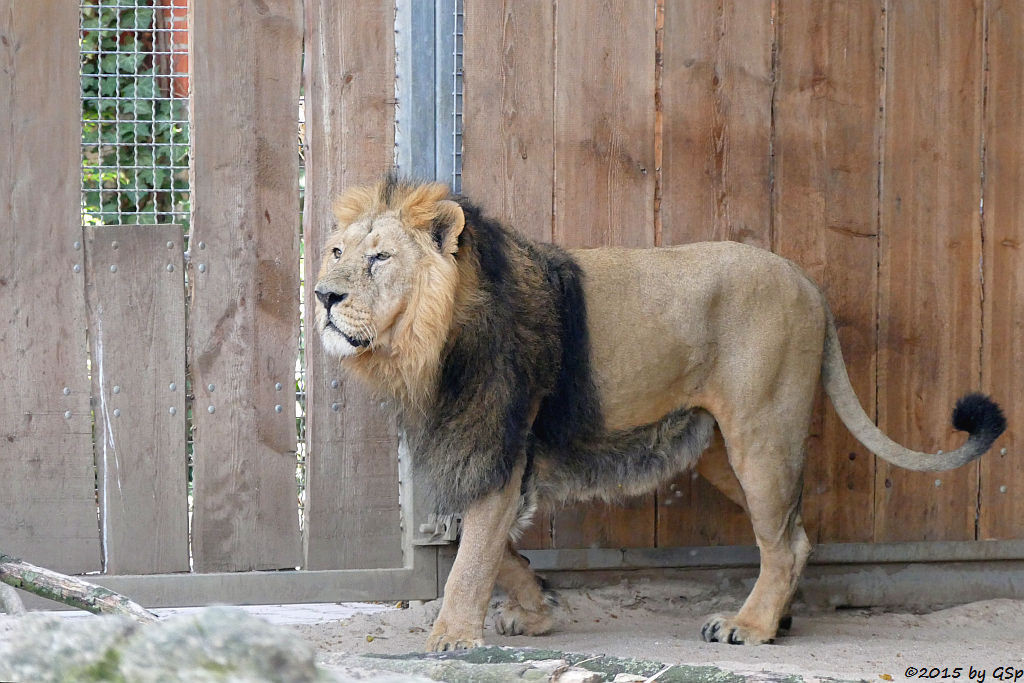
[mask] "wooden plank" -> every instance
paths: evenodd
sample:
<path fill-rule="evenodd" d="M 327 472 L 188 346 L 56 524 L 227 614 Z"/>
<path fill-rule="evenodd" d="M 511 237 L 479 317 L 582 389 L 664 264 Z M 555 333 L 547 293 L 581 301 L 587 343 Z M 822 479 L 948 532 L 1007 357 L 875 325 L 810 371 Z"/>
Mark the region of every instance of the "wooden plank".
<path fill-rule="evenodd" d="M 107 573 L 140 574 L 189 571 L 185 378 L 185 324 L 182 228 L 177 225 L 97 226 L 86 229 L 86 285 L 93 386 L 101 532 Z"/>
<path fill-rule="evenodd" d="M 296 463 L 295 403 L 292 396 L 298 333 L 298 157 L 296 143 L 302 36 L 302 0 L 265 0 L 259 4 L 236 0 L 225 2 L 201 2 L 190 4 L 192 112 L 193 218 L 190 245 L 191 297 L 189 355 L 193 394 L 194 460 L 193 551 L 196 571 L 223 571 L 296 567 L 301 561 L 295 477 Z"/>
<path fill-rule="evenodd" d="M 1024 534 L 1024 463 L 1020 457 L 1021 429 L 1024 424 L 1024 399 L 1021 395 L 1024 379 L 1024 201 L 1020 191 L 1024 184 L 1024 13 L 1024 4 L 1010 0 L 990 0 L 986 7 L 987 22 L 988 80 L 985 126 L 984 277 L 985 289 L 983 319 L 982 386 L 1004 407 L 1009 425 L 1007 433 L 981 461 L 981 506 L 979 522 L 979 538 L 1022 538 Z"/>
<path fill-rule="evenodd" d="M 356 3 L 340 3 L 329 0 L 306 0 L 306 56 L 305 69 L 307 162 L 305 217 L 305 311 L 313 311 L 313 284 L 320 267 L 320 250 L 331 224 L 331 198 L 349 185 L 373 182 L 392 164 L 394 149 L 394 3 L 384 0 Z M 396 427 L 376 402 L 355 382 L 345 382 L 338 367 L 325 358 L 315 333 L 306 339 L 307 444 L 306 567 L 310 569 L 347 569 L 401 566 L 403 560 L 400 518 Z"/>
<path fill-rule="evenodd" d="M 100 570 L 101 561 L 96 512 L 85 329 L 84 267 L 80 221 L 80 101 L 77 2 L 26 3 L 15 0 L 0 0 L 0 136 L 4 151 L 0 156 L 0 223 L 5 233 L 0 253 L 0 497 L 0 541 L 5 551 L 35 564 L 70 573 Z"/>
<path fill-rule="evenodd" d="M 796 0 L 782 5 L 779 16 L 778 81 L 776 98 L 775 163 L 774 251 L 798 263 L 822 288 L 839 323 L 839 333 L 848 371 L 861 403 L 874 414 L 877 268 L 878 150 L 881 123 L 878 111 L 882 73 L 882 2 Z M 805 473 L 803 516 L 811 542 L 866 541 L 872 539 L 875 460 L 848 432 L 823 394 L 819 392 Z"/>
<path fill-rule="evenodd" d="M 661 219 L 663 245 L 710 240 L 731 239 L 767 248 L 771 247 L 771 139 L 773 19 L 771 3 L 750 3 L 739 0 L 711 3 L 688 0 L 666 0 L 662 87 L 663 121 L 663 149 Z M 747 513 L 703 479 L 687 473 L 658 489 L 657 546 L 750 543 L 753 537 Z M 704 457 L 725 460 L 724 447 L 718 441 Z"/>
<path fill-rule="evenodd" d="M 978 387 L 981 320 L 979 261 L 982 255 L 979 210 L 980 196 L 983 83 L 982 73 L 983 29 L 981 0 L 940 0 L 924 3 L 890 3 L 887 14 L 885 137 L 881 216 L 878 381 L 878 418 L 880 426 L 896 440 L 920 450 L 952 449 L 964 439 L 949 426 L 949 414 L 958 394 Z M 978 478 L 977 463 L 949 473 L 912 473 L 879 463 L 876 482 L 875 541 L 974 539 Z"/>
<path fill-rule="evenodd" d="M 547 242 L 552 240 L 554 50 L 554 7 L 551 2 L 497 3 L 487 0 L 468 0 L 465 6 L 463 176 L 463 191 L 492 215 L 534 239 Z M 552 541 L 551 514 L 539 511 L 518 545 L 523 548 L 549 548 Z"/>
<path fill-rule="evenodd" d="M 696 0 L 666 0 L 663 90 L 663 117 L 662 220 L 664 245 L 711 239 L 730 239 L 770 248 L 771 174 L 771 139 L 773 3 L 751 3 L 744 0 L 729 0 L 713 3 Z"/>
<path fill-rule="evenodd" d="M 554 239 L 567 246 L 654 246 L 654 161 L 655 15 L 653 3 L 640 0 L 589 2 L 558 1 L 555 8 Z M 555 547 L 588 547 L 596 544 L 620 547 L 648 546 L 654 543 L 655 512 L 653 494 L 627 502 L 622 509 L 592 502 L 556 512 L 554 523 Z"/>

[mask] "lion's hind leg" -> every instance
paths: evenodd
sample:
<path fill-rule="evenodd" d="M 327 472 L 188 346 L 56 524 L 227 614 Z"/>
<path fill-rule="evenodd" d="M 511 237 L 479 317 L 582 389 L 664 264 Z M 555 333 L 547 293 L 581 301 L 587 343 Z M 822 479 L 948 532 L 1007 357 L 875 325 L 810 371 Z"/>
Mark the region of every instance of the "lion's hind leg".
<path fill-rule="evenodd" d="M 528 561 L 523 557 L 509 544 L 499 569 L 497 583 L 506 593 L 506 600 L 500 608 L 495 620 L 495 630 L 502 635 L 539 635 L 549 632 L 554 625 L 552 608 L 556 603 L 553 593 L 544 589 L 538 576 L 530 569 Z"/>
<path fill-rule="evenodd" d="M 803 462 L 803 433 L 798 428 L 786 435 L 783 430 L 776 432 L 777 436 L 731 431 L 723 427 L 729 451 L 729 457 L 743 490 L 760 554 L 760 573 L 752 591 L 736 615 L 712 615 L 702 627 L 702 637 L 709 642 L 759 644 L 773 641 L 788 608 L 811 548 L 803 526 L 800 512 Z M 763 428 L 766 421 L 754 421 Z"/>

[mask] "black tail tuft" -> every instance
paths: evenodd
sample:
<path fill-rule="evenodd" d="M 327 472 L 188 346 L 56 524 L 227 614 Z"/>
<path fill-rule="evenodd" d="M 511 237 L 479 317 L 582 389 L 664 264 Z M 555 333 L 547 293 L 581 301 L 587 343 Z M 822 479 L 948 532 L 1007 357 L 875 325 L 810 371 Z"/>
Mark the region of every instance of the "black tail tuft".
<path fill-rule="evenodd" d="M 973 393 L 961 397 L 957 402 L 952 415 L 952 423 L 955 429 L 968 432 L 971 440 L 977 440 L 985 451 L 1006 429 L 1006 420 L 1001 408 L 986 395 L 979 393 Z"/>

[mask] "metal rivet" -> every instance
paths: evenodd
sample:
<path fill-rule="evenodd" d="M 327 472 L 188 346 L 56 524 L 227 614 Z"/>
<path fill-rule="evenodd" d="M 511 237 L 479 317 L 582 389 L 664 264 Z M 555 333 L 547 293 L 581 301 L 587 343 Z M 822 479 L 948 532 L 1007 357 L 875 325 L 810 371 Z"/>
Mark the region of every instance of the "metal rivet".
<path fill-rule="evenodd" d="M 936 479 L 935 482 L 935 487 L 941 487 L 942 483 L 942 481 L 938 479 Z"/>
<path fill-rule="evenodd" d="M 274 406 L 276 407 L 274 408 L 275 412 L 280 413 L 284 410 L 283 409 L 282 405 L 279 404 Z"/>
<path fill-rule="evenodd" d="M 201 241 L 200 241 L 198 247 L 199 245 L 199 249 L 204 250 L 206 247 L 205 242 Z"/>
<path fill-rule="evenodd" d="M 215 390 L 215 385 L 211 383 L 207 385 L 207 388 L 209 392 L 214 392 Z"/>
<path fill-rule="evenodd" d="M 120 409 L 114 409 L 113 412 L 114 417 L 119 417 L 121 413 Z"/>
<path fill-rule="evenodd" d="M 673 491 L 677 490 L 678 486 L 674 483 L 670 485 L 669 489 L 672 491 Z"/>
<path fill-rule="evenodd" d="M 282 383 L 278 382 L 279 383 L 275 383 L 275 390 L 277 391 L 281 391 L 283 387 Z"/>
<path fill-rule="evenodd" d="M 1002 455 L 1006 455 L 1007 453 L 1007 448 L 1003 447 L 1002 449 L 1001 447 L 1000 454 Z"/>
<path fill-rule="evenodd" d="M 112 390 L 114 394 L 119 394 L 120 392 L 120 387 L 119 385 L 115 385 Z"/>
<path fill-rule="evenodd" d="M 69 387 L 64 387 L 63 389 L 63 393 L 65 396 L 70 395 L 71 392 Z"/>
<path fill-rule="evenodd" d="M 115 250 L 119 248 L 119 244 L 116 240 L 111 242 L 111 248 Z"/>
<path fill-rule="evenodd" d="M 206 265 L 204 264 L 199 264 L 198 267 L 199 272 L 204 273 L 206 270 Z"/>
<path fill-rule="evenodd" d="M 1006 493 L 1008 489 L 1007 490 L 1007 486 L 1003 485 L 999 487 L 1000 494 L 1001 493 Z"/>
<path fill-rule="evenodd" d="M 166 267 L 167 272 L 172 272 L 174 271 L 174 267 L 173 264 L 168 264 Z"/>
<path fill-rule="evenodd" d="M 176 390 L 176 383 L 173 382 L 169 384 L 169 390 L 173 392 L 174 391 Z"/>
<path fill-rule="evenodd" d="M 943 454 L 943 450 L 941 449 L 940 448 L 937 452 L 938 455 L 942 455 Z"/>
<path fill-rule="evenodd" d="M 76 240 L 73 244 L 73 248 L 76 250 L 80 250 L 81 248 L 81 242 Z"/>
<path fill-rule="evenodd" d="M 169 241 L 166 243 L 166 247 L 169 249 L 173 249 L 174 245 L 173 241 Z"/>
<path fill-rule="evenodd" d="M 680 490 L 676 490 L 673 494 L 677 497 L 681 497 L 683 496 L 683 492 Z"/>
<path fill-rule="evenodd" d="M 666 500 L 665 499 L 664 505 L 666 506 L 670 506 L 673 504 L 673 500 L 670 498 Z"/>
<path fill-rule="evenodd" d="M 340 404 L 336 403 L 332 403 L 331 407 L 334 412 L 338 412 L 340 409 Z"/>
<path fill-rule="evenodd" d="M 70 419 L 72 417 L 72 413 L 69 409 L 69 411 L 65 411 L 64 416 L 66 419 Z"/>
<path fill-rule="evenodd" d="M 215 412 L 215 408 L 213 405 L 209 405 L 211 406 L 208 406 L 208 413 L 212 414 Z"/>
<path fill-rule="evenodd" d="M 333 379 L 332 381 L 331 379 L 330 385 L 332 389 L 337 389 L 339 386 L 339 382 L 337 379 Z"/>
<path fill-rule="evenodd" d="M 110 268 L 110 272 L 115 273 L 117 272 L 117 266 L 115 265 L 111 265 Z"/>
<path fill-rule="evenodd" d="M 176 413 L 176 407 L 172 406 L 169 409 L 169 414 L 171 415 L 175 415 Z"/>
<path fill-rule="evenodd" d="M 75 264 L 73 267 L 73 272 L 78 273 L 81 271 L 81 267 L 79 264 Z"/>

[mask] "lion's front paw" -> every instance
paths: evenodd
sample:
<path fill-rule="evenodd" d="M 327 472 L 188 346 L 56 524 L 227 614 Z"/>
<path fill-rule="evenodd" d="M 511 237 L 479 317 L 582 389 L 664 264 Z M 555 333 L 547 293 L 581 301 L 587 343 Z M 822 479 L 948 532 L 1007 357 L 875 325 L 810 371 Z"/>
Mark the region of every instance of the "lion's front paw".
<path fill-rule="evenodd" d="M 479 647 L 483 645 L 482 628 L 463 627 L 461 628 L 449 625 L 439 620 L 435 624 L 427 641 L 426 646 L 427 651 L 436 652 Z"/>
<path fill-rule="evenodd" d="M 775 634 L 749 625 L 738 623 L 735 617 L 722 614 L 714 614 L 707 619 L 701 630 L 701 636 L 707 642 L 716 642 L 734 644 L 749 644 L 753 645 L 769 643 L 773 642 Z"/>
<path fill-rule="evenodd" d="M 513 603 L 504 603 L 495 618 L 495 630 L 500 634 L 508 636 L 519 635 L 541 635 L 549 632 L 555 623 L 551 613 L 551 609 L 546 605 L 537 611 L 528 610 L 520 605 Z"/>

